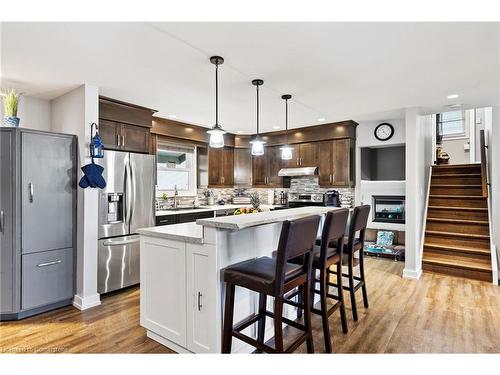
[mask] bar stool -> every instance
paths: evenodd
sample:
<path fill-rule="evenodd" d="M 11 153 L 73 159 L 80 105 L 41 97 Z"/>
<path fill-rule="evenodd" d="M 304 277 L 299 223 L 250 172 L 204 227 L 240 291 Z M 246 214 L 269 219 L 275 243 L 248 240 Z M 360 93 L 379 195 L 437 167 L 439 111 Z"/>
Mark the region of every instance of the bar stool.
<path fill-rule="evenodd" d="M 226 287 L 224 324 L 222 342 L 222 353 L 231 353 L 232 337 L 235 337 L 251 345 L 264 352 L 273 353 L 290 353 L 294 351 L 306 340 L 308 353 L 314 353 L 310 314 L 310 296 L 309 292 L 311 279 L 312 253 L 320 220 L 320 216 L 312 216 L 306 218 L 283 222 L 276 258 L 264 257 L 242 262 L 228 267 L 224 270 L 223 277 Z M 233 327 L 234 300 L 235 286 L 246 288 L 259 293 L 259 309 L 258 313 L 248 317 Z M 302 285 L 304 292 L 304 325 L 282 317 L 284 294 Z M 304 332 L 289 348 L 284 349 L 282 326 L 283 322 Z M 264 344 L 265 323 L 266 315 L 274 319 L 274 334 L 275 347 Z M 257 340 L 245 335 L 240 332 L 250 326 L 258 321 L 258 329 Z M 274 296 L 274 312 L 266 311 L 267 296 Z M 303 261 L 298 264 L 289 263 L 288 259 L 301 257 Z"/>
<path fill-rule="evenodd" d="M 355 296 L 355 292 L 360 288 L 362 288 L 363 301 L 365 309 L 369 307 L 364 270 L 364 250 L 365 235 L 370 208 L 369 204 L 355 207 L 351 219 L 347 243 L 344 247 L 343 255 L 347 260 L 348 273 L 346 274 L 338 270 L 336 271 L 329 270 L 328 273 L 337 275 L 337 282 L 342 284 L 342 277 L 347 277 L 350 284 L 342 288 L 350 292 L 350 296 L 353 320 L 357 322 L 358 318 Z M 359 251 L 359 264 L 360 276 L 354 276 L 354 271 L 355 261 L 354 254 Z M 356 236 L 357 232 L 360 235 Z M 356 285 L 355 281 L 359 282 Z"/>
<path fill-rule="evenodd" d="M 328 319 L 336 310 L 340 310 L 341 321 L 343 333 L 347 333 L 348 329 L 343 294 L 342 280 L 334 284 L 329 281 L 329 270 L 331 266 L 336 265 L 337 272 L 341 273 L 342 269 L 342 258 L 344 246 L 344 237 L 349 216 L 349 209 L 338 209 L 327 213 L 324 222 L 319 246 L 315 246 L 312 265 L 313 271 L 313 276 L 311 286 L 312 304 L 311 311 L 321 316 L 322 318 L 323 331 L 325 344 L 325 350 L 328 354 L 332 352 L 332 347 Z M 285 303 L 295 305 L 293 298 L 298 295 L 300 303 L 303 290 L 300 286 L 297 291 L 289 294 L 285 296 Z M 314 308 L 314 295 L 319 293 L 321 309 Z M 327 291 L 329 286 L 335 286 L 337 289 L 337 295 L 331 294 Z M 327 297 L 336 301 L 328 310 L 327 303 Z M 302 314 L 302 310 L 298 308 L 298 317 L 300 318 Z M 316 269 L 320 274 L 319 279 L 316 278 Z M 319 282 L 319 291 L 316 287 L 316 282 Z"/>

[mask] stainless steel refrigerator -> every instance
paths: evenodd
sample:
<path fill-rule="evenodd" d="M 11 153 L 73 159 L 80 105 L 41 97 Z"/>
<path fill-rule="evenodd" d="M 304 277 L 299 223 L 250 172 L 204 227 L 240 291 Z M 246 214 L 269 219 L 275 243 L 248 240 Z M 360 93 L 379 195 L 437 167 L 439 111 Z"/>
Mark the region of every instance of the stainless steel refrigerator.
<path fill-rule="evenodd" d="M 155 158 L 151 155 L 113 151 L 105 151 L 104 158 L 97 162 L 104 167 L 103 175 L 107 183 L 107 187 L 99 192 L 98 261 L 98 293 L 106 293 L 139 283 L 139 237 L 136 230 L 140 228 L 154 226 Z"/>

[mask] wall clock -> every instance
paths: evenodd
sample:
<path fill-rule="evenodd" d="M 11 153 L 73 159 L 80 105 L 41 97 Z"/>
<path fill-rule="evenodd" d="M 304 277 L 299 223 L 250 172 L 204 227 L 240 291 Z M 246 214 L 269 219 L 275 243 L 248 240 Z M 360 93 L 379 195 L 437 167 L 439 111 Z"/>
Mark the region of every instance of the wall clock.
<path fill-rule="evenodd" d="M 387 123 L 382 123 L 378 125 L 377 126 L 374 131 L 374 134 L 377 139 L 381 141 L 386 141 L 390 139 L 394 134 L 394 128 L 391 124 Z"/>

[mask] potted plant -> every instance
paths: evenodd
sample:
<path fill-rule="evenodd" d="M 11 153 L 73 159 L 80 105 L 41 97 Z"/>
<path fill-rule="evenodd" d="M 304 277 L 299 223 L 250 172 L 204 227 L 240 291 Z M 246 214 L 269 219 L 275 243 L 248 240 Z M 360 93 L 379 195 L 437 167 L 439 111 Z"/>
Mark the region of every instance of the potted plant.
<path fill-rule="evenodd" d="M 18 127 L 20 120 L 17 116 L 18 109 L 18 105 L 21 94 L 12 89 L 8 90 L 2 91 L 1 95 L 3 100 L 4 110 L 4 125 L 9 126 Z"/>

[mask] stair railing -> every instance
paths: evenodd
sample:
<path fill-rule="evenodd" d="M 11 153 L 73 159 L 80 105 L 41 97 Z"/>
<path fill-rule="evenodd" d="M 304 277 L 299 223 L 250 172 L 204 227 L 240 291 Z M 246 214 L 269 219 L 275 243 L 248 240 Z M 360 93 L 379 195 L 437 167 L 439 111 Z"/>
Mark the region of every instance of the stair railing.
<path fill-rule="evenodd" d="M 492 237 L 492 213 L 491 196 L 489 179 L 488 168 L 487 150 L 488 146 L 486 143 L 485 130 L 480 130 L 480 147 L 481 169 L 482 193 L 483 197 L 487 198 L 488 215 L 490 238 L 491 259 L 492 271 L 492 276 L 493 284 L 498 285 L 499 283 L 499 276 L 497 256 L 496 246 L 493 242 Z"/>

